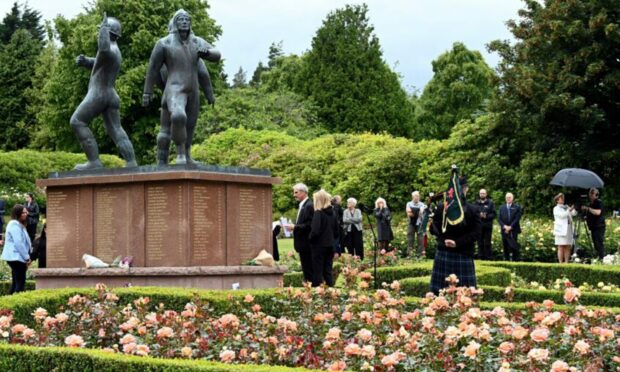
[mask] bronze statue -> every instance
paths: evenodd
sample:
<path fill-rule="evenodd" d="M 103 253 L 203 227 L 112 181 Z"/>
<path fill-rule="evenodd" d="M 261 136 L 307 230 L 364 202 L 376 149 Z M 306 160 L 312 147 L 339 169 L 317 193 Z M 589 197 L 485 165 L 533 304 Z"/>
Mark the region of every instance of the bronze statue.
<path fill-rule="evenodd" d="M 106 131 L 115 143 L 126 162 L 126 167 L 137 167 L 133 147 L 126 133 L 120 125 L 120 99 L 114 87 L 115 81 L 119 73 L 122 59 L 116 40 L 121 36 L 121 24 L 117 19 L 104 15 L 103 22 L 100 27 L 98 38 L 98 50 L 95 58 L 86 57 L 80 54 L 76 59 L 76 64 L 92 70 L 87 94 L 74 113 L 71 118 L 70 123 L 88 160 L 85 164 L 77 164 L 74 169 L 79 170 L 102 168 L 103 166 L 99 158 L 99 150 L 92 131 L 88 127 L 88 123 L 98 115 L 103 115 Z"/>
<path fill-rule="evenodd" d="M 191 17 L 185 10 L 181 9 L 175 13 L 169 26 L 170 34 L 157 42 L 152 52 L 146 78 L 143 99 L 143 106 L 149 106 L 154 85 L 164 85 L 163 91 L 160 130 L 157 141 L 158 151 L 158 164 L 163 165 L 168 163 L 168 155 L 171 138 L 175 142 L 177 152 L 176 163 L 181 164 L 193 163 L 190 153 L 194 131 L 199 110 L 199 84 L 203 89 L 210 103 L 214 103 L 210 79 L 202 58 L 212 62 L 218 62 L 221 54 L 202 38 L 195 36 L 191 30 Z M 161 69 L 165 66 L 166 70 Z"/>

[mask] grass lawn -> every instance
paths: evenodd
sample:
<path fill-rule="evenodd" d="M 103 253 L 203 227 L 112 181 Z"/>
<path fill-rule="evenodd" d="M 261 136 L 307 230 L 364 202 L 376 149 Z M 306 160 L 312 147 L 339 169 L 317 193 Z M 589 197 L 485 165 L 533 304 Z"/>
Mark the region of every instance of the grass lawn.
<path fill-rule="evenodd" d="M 294 251 L 293 244 L 293 239 L 291 238 L 280 238 L 282 239 L 278 239 L 278 247 L 279 253 L 281 257 L 286 257 L 286 256 L 289 252 Z"/>

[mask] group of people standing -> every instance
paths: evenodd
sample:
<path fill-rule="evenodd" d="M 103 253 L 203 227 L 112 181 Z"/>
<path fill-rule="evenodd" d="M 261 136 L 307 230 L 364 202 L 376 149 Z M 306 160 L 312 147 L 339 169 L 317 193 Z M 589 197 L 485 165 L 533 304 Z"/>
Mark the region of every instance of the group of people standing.
<path fill-rule="evenodd" d="M 315 286 L 325 283 L 329 286 L 333 286 L 334 282 L 332 273 L 333 259 L 346 251 L 350 254 L 362 260 L 364 256 L 363 227 L 362 213 L 355 198 L 348 198 L 346 208 L 341 207 L 341 197 L 337 195 L 332 198 L 325 190 L 320 190 L 313 194 L 313 199 L 309 198 L 307 185 L 298 182 L 293 188 L 293 196 L 299 203 L 298 211 L 295 223 L 283 227 L 293 232 L 294 246 L 300 257 L 304 280 Z M 389 243 L 393 238 L 393 233 L 391 227 L 391 213 L 384 198 L 378 198 L 375 203 L 374 213 L 377 223 L 377 238 L 380 249 L 388 249 Z"/>
<path fill-rule="evenodd" d="M 555 206 L 553 210 L 554 220 L 554 231 L 555 243 L 558 247 L 557 251 L 558 261 L 561 263 L 569 263 L 577 232 L 573 217 L 578 216 L 578 209 L 573 205 L 566 205 L 565 194 L 559 193 L 554 198 Z M 581 205 L 581 210 L 586 221 L 587 226 L 590 231 L 593 245 L 600 260 L 604 259 L 605 254 L 604 242 L 605 230 L 604 204 L 599 197 L 599 190 L 595 188 L 591 188 L 588 193 L 589 206 Z"/>
<path fill-rule="evenodd" d="M 46 267 L 46 237 L 45 224 L 40 236 L 35 239 L 40 213 L 39 207 L 32 193 L 26 194 L 26 204 L 15 204 L 11 210 L 10 220 L 6 227 L 4 234 L 0 234 L 0 245 L 3 245 L 2 253 L 0 259 L 5 260 L 11 269 L 12 275 L 12 281 L 9 294 L 25 291 L 26 273 L 27 269 L 34 259 L 38 259 L 40 268 Z M 2 220 L 4 215 L 6 202 L 0 200 L 0 220 Z M 2 232 L 3 220 L 0 224 L 0 232 Z"/>

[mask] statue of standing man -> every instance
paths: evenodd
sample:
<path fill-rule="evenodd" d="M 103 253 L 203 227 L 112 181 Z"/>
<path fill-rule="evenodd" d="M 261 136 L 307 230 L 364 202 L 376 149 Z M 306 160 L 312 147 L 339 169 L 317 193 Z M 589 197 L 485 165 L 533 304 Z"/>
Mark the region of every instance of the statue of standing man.
<path fill-rule="evenodd" d="M 75 60 L 78 65 L 92 70 L 87 94 L 74 113 L 71 118 L 70 123 L 88 160 L 85 164 L 77 164 L 74 169 L 79 170 L 102 168 L 103 166 L 99 158 L 99 149 L 93 134 L 88 125 L 95 117 L 101 114 L 104 120 L 106 132 L 113 140 L 126 162 L 126 167 L 133 167 L 137 166 L 133 147 L 126 133 L 120 125 L 120 99 L 114 87 L 115 81 L 120 70 L 122 58 L 116 41 L 121 35 L 121 23 L 115 18 L 108 18 L 105 14 L 99 30 L 98 39 L 98 50 L 95 58 L 86 57 L 80 54 Z"/>
<path fill-rule="evenodd" d="M 181 9 L 176 12 L 170 24 L 170 34 L 157 42 L 152 52 L 144 86 L 143 105 L 147 106 L 150 104 L 154 85 L 162 80 L 160 69 L 165 65 L 167 69 L 167 76 L 161 103 L 162 107 L 160 129 L 157 140 L 159 165 L 168 163 L 168 154 L 171 138 L 176 146 L 176 164 L 183 164 L 192 163 L 190 152 L 195 127 L 199 111 L 199 84 L 203 85 L 203 79 L 199 73 L 203 65 L 200 58 L 213 62 L 218 62 L 221 56 L 219 52 L 203 39 L 194 35 L 191 29 L 191 17 L 185 10 Z"/>

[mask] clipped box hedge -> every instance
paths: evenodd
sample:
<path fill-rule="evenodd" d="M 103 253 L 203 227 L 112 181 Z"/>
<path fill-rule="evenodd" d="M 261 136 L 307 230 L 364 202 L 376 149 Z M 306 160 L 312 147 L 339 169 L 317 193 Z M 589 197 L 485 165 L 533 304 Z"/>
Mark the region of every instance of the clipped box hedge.
<path fill-rule="evenodd" d="M 49 347 L 36 347 L 17 345 L 0 344 L 0 371 L 27 372 L 70 371 L 81 372 L 91 371 L 122 372 L 142 372 L 146 371 L 155 372 L 171 372 L 198 371 L 221 372 L 244 371 L 263 372 L 308 371 L 304 368 L 295 368 L 278 366 L 239 364 L 228 364 L 203 360 L 164 359 L 160 358 L 130 356 L 89 349 Z"/>
<path fill-rule="evenodd" d="M 552 290 L 539 290 L 519 288 L 513 288 L 513 301 L 518 302 L 525 302 L 532 301 L 541 302 L 547 299 L 552 300 L 557 303 L 563 303 L 564 291 Z M 620 293 L 584 292 L 580 297 L 579 302 L 584 305 L 589 306 L 614 307 L 620 307 Z M 484 285 L 480 287 L 484 290 L 484 299 L 491 301 L 503 301 L 505 298 L 505 287 Z"/>
<path fill-rule="evenodd" d="M 495 285 L 506 286 L 510 285 L 511 279 L 511 275 L 509 270 L 501 268 L 497 268 L 479 265 L 476 269 L 477 282 L 478 286 L 491 285 Z M 407 296 L 415 296 L 424 297 L 430 290 L 431 275 L 406 278 L 400 280 L 401 288 Z"/>
<path fill-rule="evenodd" d="M 10 288 L 11 284 L 11 281 L 0 281 L 0 296 L 8 295 L 9 293 Z M 26 282 L 25 289 L 26 291 L 30 291 L 35 289 L 35 281 L 31 280 L 27 280 Z"/>
<path fill-rule="evenodd" d="M 278 301 L 274 300 L 276 289 L 255 289 L 232 291 L 226 291 L 163 287 L 130 287 L 128 288 L 113 288 L 112 290 L 119 298 L 120 303 L 129 303 L 141 297 L 149 297 L 152 303 L 156 304 L 163 303 L 168 309 L 182 311 L 185 305 L 196 297 L 208 302 L 213 311 L 221 314 L 239 311 L 235 300 L 242 301 L 246 294 L 250 294 L 256 298 L 254 302 L 260 304 L 264 312 L 276 314 L 283 312 L 290 313 L 293 309 L 285 309 Z M 8 296 L 0 297 L 0 309 L 13 309 L 15 322 L 32 325 L 33 321 L 32 314 L 36 308 L 42 307 L 54 313 L 61 306 L 65 305 L 70 297 L 78 294 L 96 298 L 96 292 L 94 288 L 64 288 L 62 289 L 46 289 L 24 292 Z"/>
<path fill-rule="evenodd" d="M 299 271 L 294 271 L 292 272 L 285 273 L 283 279 L 283 283 L 284 287 L 303 287 L 303 273 Z M 335 262 L 333 265 L 333 272 L 334 284 L 338 280 L 342 267 L 342 262 Z"/>
<path fill-rule="evenodd" d="M 612 265 L 596 265 L 574 264 L 544 263 L 535 263 L 494 261 L 478 261 L 478 267 L 487 266 L 504 268 L 508 269 L 529 282 L 534 281 L 544 284 L 566 276 L 575 286 L 579 286 L 585 282 L 596 285 L 599 282 L 611 283 L 620 286 L 620 267 Z"/>

